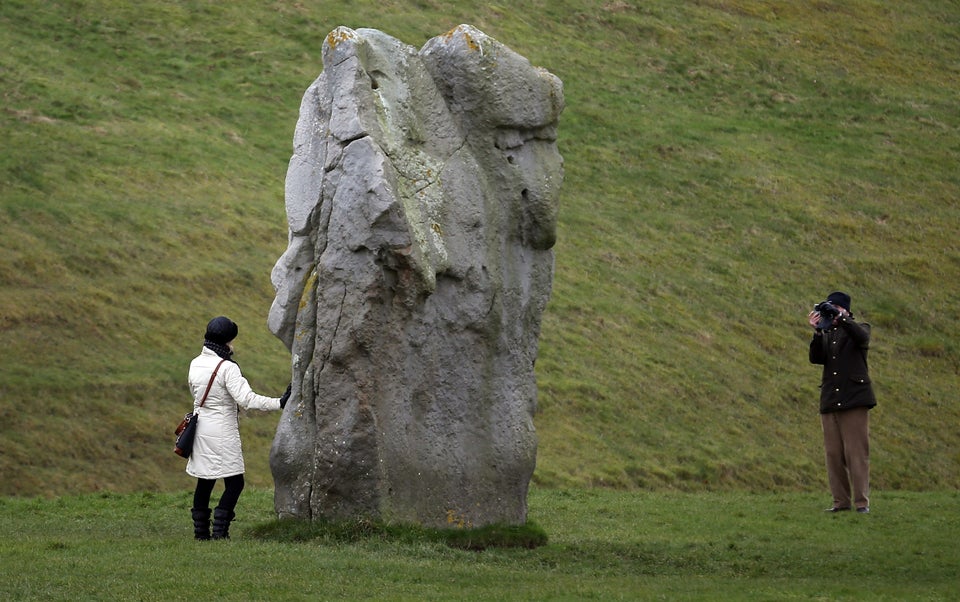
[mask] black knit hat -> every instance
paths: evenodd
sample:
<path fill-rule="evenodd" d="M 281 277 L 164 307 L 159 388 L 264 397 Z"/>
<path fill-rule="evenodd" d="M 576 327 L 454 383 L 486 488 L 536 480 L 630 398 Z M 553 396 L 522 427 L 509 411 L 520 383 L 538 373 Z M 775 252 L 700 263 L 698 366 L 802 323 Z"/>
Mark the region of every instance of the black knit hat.
<path fill-rule="evenodd" d="M 847 294 L 839 291 L 831 293 L 827 298 L 827 301 L 834 305 L 837 305 L 842 307 L 848 311 L 851 311 L 851 297 Z"/>
<path fill-rule="evenodd" d="M 224 345 L 235 339 L 238 334 L 238 325 L 228 318 L 223 316 L 219 316 L 211 320 L 206 327 L 205 340 Z"/>

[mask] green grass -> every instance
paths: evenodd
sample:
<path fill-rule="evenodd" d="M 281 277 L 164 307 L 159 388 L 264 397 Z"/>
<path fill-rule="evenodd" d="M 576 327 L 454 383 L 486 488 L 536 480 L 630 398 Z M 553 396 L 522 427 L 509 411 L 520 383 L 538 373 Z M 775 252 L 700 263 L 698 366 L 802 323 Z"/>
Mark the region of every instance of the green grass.
<path fill-rule="evenodd" d="M 391 525 L 363 519 L 346 522 L 331 522 L 323 520 L 308 520 L 276 519 L 253 528 L 250 533 L 253 538 L 287 543 L 319 540 L 329 542 L 353 542 L 369 538 L 378 538 L 402 542 L 440 542 L 457 549 L 483 551 L 492 548 L 523 548 L 532 549 L 547 544 L 547 533 L 531 520 L 522 525 L 492 525 L 476 528 L 431 529 L 416 525 Z"/>
<path fill-rule="evenodd" d="M 51 495 L 97 491 L 167 491 L 178 488 L 183 463 L 170 452 L 173 426 L 189 405 L 185 373 L 209 317 L 227 313 L 240 324 L 240 362 L 256 390 L 277 395 L 289 381 L 289 356 L 263 325 L 272 299 L 269 271 L 286 246 L 283 182 L 301 95 L 319 73 L 321 40 L 337 25 L 378 28 L 416 47 L 460 23 L 471 23 L 563 79 L 567 103 L 558 134 L 565 165 L 554 293 L 544 318 L 540 350 L 537 485 L 562 487 L 600 485 L 633 490 L 817 491 L 825 489 L 816 406 L 818 370 L 806 362 L 806 311 L 835 287 L 852 293 L 855 313 L 875 325 L 871 363 L 880 405 L 872 414 L 874 485 L 885 490 L 948 490 L 960 487 L 960 409 L 957 403 L 960 188 L 960 4 L 940 1 L 823 0 L 798 4 L 760 0 L 643 1 L 525 0 L 507 3 L 420 0 L 333 2 L 120 2 L 113 0 L 3 1 L 0 13 L 0 495 Z M 277 416 L 243 419 L 249 483 L 270 487 L 267 456 Z"/>
<path fill-rule="evenodd" d="M 99 494 L 48 499 L 0 499 L 0 567 L 0 596 L 10 600 L 302 600 L 379 599 L 402 600 L 624 600 L 953 600 L 958 593 L 960 498 L 956 493 L 874 492 L 872 514 L 824 515 L 826 496 L 809 494 L 681 493 L 533 488 L 529 514 L 550 536 L 546 545 L 465 551 L 428 536 L 367 531 L 295 542 L 256 535 L 272 522 L 272 496 L 269 490 L 248 490 L 241 499 L 229 542 L 194 542 L 189 514 L 190 494 Z"/>

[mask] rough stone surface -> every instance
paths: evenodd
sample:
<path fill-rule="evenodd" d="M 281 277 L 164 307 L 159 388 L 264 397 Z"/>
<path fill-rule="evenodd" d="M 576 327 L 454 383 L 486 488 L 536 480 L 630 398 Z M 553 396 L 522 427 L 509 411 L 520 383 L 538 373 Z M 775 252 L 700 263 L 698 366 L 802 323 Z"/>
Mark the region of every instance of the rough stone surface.
<path fill-rule="evenodd" d="M 534 371 L 541 317 L 551 291 L 562 160 L 556 146 L 556 127 L 564 104 L 560 80 L 473 27 L 462 25 L 416 49 L 376 30 L 339 28 L 329 33 L 323 46 L 323 72 L 304 94 L 286 181 L 289 247 L 273 269 L 276 297 L 268 318 L 270 330 L 292 350 L 293 394 L 283 414 L 270 455 L 279 517 L 383 520 L 446 527 L 525 523 L 527 487 L 535 466 L 537 440 L 533 423 L 537 395 Z"/>

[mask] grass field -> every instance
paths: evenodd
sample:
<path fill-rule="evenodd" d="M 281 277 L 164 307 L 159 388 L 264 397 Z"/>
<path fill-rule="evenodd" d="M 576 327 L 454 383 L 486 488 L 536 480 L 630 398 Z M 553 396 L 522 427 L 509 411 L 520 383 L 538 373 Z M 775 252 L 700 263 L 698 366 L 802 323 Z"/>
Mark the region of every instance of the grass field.
<path fill-rule="evenodd" d="M 957 574 L 960 569 L 960 496 L 956 493 L 874 493 L 872 514 L 824 515 L 824 496 L 808 494 L 684 493 L 626 492 L 605 490 L 533 489 L 530 499 L 530 516 L 548 533 L 549 543 L 534 549 L 488 549 L 479 553 L 455 549 L 436 542 L 367 537 L 287 543 L 252 538 L 251 532 L 272 520 L 272 495 L 266 489 L 244 492 L 230 542 L 193 542 L 188 494 L 99 494 L 52 499 L 0 499 L 0 597 L 7 600 L 506 600 L 793 600 L 950 601 L 960 596 Z"/>

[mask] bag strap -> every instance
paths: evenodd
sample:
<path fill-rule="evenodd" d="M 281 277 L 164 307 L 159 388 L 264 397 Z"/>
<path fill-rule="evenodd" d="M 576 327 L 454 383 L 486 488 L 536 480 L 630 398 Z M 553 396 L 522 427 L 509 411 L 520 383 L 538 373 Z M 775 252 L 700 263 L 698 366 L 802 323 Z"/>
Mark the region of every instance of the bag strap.
<path fill-rule="evenodd" d="M 199 407 L 203 407 L 203 406 L 211 388 L 218 371 L 221 365 L 228 360 L 222 359 L 218 364 L 212 374 L 207 386 L 206 390 L 200 403 Z"/>

